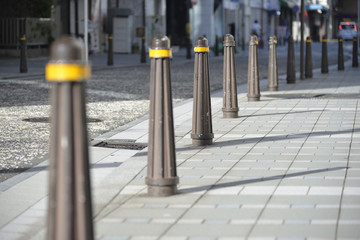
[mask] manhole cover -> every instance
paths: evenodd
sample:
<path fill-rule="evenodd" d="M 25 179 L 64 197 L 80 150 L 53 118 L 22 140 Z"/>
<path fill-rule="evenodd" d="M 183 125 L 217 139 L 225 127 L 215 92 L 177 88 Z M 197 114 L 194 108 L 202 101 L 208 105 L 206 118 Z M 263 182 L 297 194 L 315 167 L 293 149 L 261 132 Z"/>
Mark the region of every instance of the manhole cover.
<path fill-rule="evenodd" d="M 122 149 L 135 150 L 141 150 L 147 147 L 147 144 L 145 143 L 136 143 L 135 140 L 121 139 L 119 140 L 111 140 L 103 141 L 95 145 L 95 146 L 99 147 L 110 148 Z"/>
<path fill-rule="evenodd" d="M 336 94 L 321 94 L 309 93 L 311 94 L 305 93 L 304 94 L 298 93 L 295 93 L 291 94 L 277 94 L 263 95 L 270 98 L 278 98 L 293 99 L 304 98 L 309 99 L 307 98 L 322 99 L 355 99 L 360 98 L 360 94 L 340 94 L 342 93 Z"/>
<path fill-rule="evenodd" d="M 35 117 L 33 118 L 26 118 L 22 120 L 26 122 L 37 123 L 49 123 L 50 121 L 49 117 Z M 102 120 L 101 119 L 91 118 L 87 118 L 87 123 L 93 123 L 102 122 Z"/>

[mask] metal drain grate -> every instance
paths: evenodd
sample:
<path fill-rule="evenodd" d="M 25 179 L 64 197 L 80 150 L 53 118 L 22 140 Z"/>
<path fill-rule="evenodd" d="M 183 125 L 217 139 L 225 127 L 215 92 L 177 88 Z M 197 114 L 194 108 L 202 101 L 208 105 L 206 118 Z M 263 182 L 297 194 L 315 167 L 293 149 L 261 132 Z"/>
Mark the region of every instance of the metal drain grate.
<path fill-rule="evenodd" d="M 147 143 L 136 143 L 135 140 L 127 139 L 121 139 L 119 140 L 109 140 L 103 141 L 95 145 L 95 146 L 99 147 L 110 148 L 122 149 L 135 150 L 141 150 L 147 147 Z"/>
<path fill-rule="evenodd" d="M 29 118 L 21 119 L 26 122 L 37 123 L 48 123 L 50 122 L 50 118 L 48 117 L 36 117 L 32 118 Z M 100 119 L 92 118 L 88 118 L 86 119 L 87 123 L 93 123 L 102 122 L 102 120 Z"/>
<path fill-rule="evenodd" d="M 341 94 L 343 93 L 335 94 L 313 94 L 315 93 L 310 94 L 304 93 L 306 94 L 293 93 L 295 94 L 276 94 L 264 95 L 265 97 L 274 98 L 296 99 L 300 98 L 311 99 L 311 98 L 318 99 L 358 99 L 360 98 L 360 94 L 355 94 L 357 93 L 351 94 Z"/>

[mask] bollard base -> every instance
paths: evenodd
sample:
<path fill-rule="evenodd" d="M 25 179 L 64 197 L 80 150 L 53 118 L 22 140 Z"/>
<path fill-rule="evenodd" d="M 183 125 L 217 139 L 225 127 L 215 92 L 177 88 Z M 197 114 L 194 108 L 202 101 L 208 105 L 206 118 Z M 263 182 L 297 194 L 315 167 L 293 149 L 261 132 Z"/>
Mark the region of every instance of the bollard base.
<path fill-rule="evenodd" d="M 278 91 L 278 87 L 276 86 L 268 86 L 268 91 Z"/>
<path fill-rule="evenodd" d="M 238 116 L 238 108 L 234 109 L 223 109 L 225 108 L 222 109 L 223 113 L 223 118 L 237 118 Z"/>
<path fill-rule="evenodd" d="M 154 197 L 163 197 L 170 196 L 176 194 L 177 189 L 177 185 L 179 181 L 179 177 L 165 178 L 155 179 L 146 177 L 146 183 L 148 186 L 148 195 Z"/>
<path fill-rule="evenodd" d="M 212 133 L 207 133 L 205 134 L 191 134 L 192 141 L 192 145 L 196 146 L 211 145 L 213 142 L 214 134 Z"/>
<path fill-rule="evenodd" d="M 248 96 L 248 101 L 260 101 L 260 96 Z"/>
<path fill-rule="evenodd" d="M 193 146 L 197 146 L 212 145 L 213 143 L 213 139 L 192 139 L 192 144 Z"/>

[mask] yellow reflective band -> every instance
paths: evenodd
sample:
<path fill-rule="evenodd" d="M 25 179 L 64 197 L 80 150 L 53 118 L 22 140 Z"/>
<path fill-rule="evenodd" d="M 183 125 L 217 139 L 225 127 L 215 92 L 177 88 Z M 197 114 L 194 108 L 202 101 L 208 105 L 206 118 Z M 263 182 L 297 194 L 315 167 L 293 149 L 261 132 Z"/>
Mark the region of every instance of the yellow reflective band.
<path fill-rule="evenodd" d="M 274 40 L 275 45 L 277 42 L 277 40 Z"/>
<path fill-rule="evenodd" d="M 209 52 L 209 47 L 195 47 L 194 50 L 194 52 Z"/>
<path fill-rule="evenodd" d="M 113 37 L 111 36 L 109 36 L 108 39 L 113 39 Z"/>
<path fill-rule="evenodd" d="M 258 45 L 258 41 L 255 41 L 255 44 Z"/>
<path fill-rule="evenodd" d="M 339 42 L 343 42 L 343 41 L 342 37 L 340 40 L 339 38 Z"/>
<path fill-rule="evenodd" d="M 91 69 L 89 65 L 67 64 L 57 64 L 51 63 L 46 65 L 45 76 L 46 74 L 46 79 L 49 81 L 75 81 L 86 80 L 90 78 L 91 74 Z"/>
<path fill-rule="evenodd" d="M 26 38 L 25 37 L 21 37 L 20 40 L 26 40 Z"/>
<path fill-rule="evenodd" d="M 327 42 L 327 39 L 322 39 L 322 42 Z"/>
<path fill-rule="evenodd" d="M 306 40 L 307 43 L 311 43 L 311 40 Z"/>
<path fill-rule="evenodd" d="M 149 57 L 152 58 L 165 58 L 167 57 L 172 58 L 172 51 L 168 49 L 150 49 L 149 52 Z"/>

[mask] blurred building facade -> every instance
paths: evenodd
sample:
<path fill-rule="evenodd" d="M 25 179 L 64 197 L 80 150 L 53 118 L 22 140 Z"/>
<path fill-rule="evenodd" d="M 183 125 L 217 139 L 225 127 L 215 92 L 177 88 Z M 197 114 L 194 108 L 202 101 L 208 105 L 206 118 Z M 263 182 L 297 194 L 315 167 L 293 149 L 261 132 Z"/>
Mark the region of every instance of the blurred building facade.
<path fill-rule="evenodd" d="M 46 39 L 53 39 L 65 34 L 77 36 L 84 38 L 85 26 L 86 22 L 89 31 L 88 38 L 90 52 L 103 52 L 107 50 L 107 36 L 112 35 L 114 39 L 114 52 L 119 53 L 136 53 L 140 49 L 142 33 L 144 32 L 146 39 L 146 49 L 149 48 L 151 39 L 157 34 L 162 34 L 170 37 L 173 46 L 185 47 L 189 40 L 193 44 L 196 38 L 204 35 L 208 38 L 210 46 L 215 46 L 216 36 L 221 37 L 228 32 L 235 36 L 238 47 L 243 47 L 248 44 L 248 40 L 251 34 L 256 33 L 261 43 L 266 43 L 269 35 L 277 35 L 280 44 L 285 42 L 291 34 L 296 41 L 300 41 L 300 10 L 301 0 L 151 0 L 48 0 L 54 5 L 50 8 L 51 18 L 40 20 L 48 25 L 51 23 L 52 37 L 46 36 Z M 304 37 L 310 36 L 313 41 L 318 41 L 324 36 L 331 38 L 336 38 L 338 34 L 338 26 L 341 21 L 357 21 L 357 0 L 305 0 L 305 28 Z M 3 53 L 5 48 L 18 48 L 18 37 L 29 27 L 24 27 L 10 31 L 6 29 L 15 29 L 8 25 L 15 21 L 25 21 L 23 18 L 8 16 L 0 17 L 0 49 Z M 40 39 L 33 40 L 30 36 L 29 43 L 44 46 L 48 43 Z M 84 21 L 84 1 L 88 3 L 88 19 Z M 27 23 L 38 21 L 33 19 L 26 21 Z M 5 6 L 3 13 L 9 12 Z M 31 31 L 27 31 L 29 35 Z"/>

